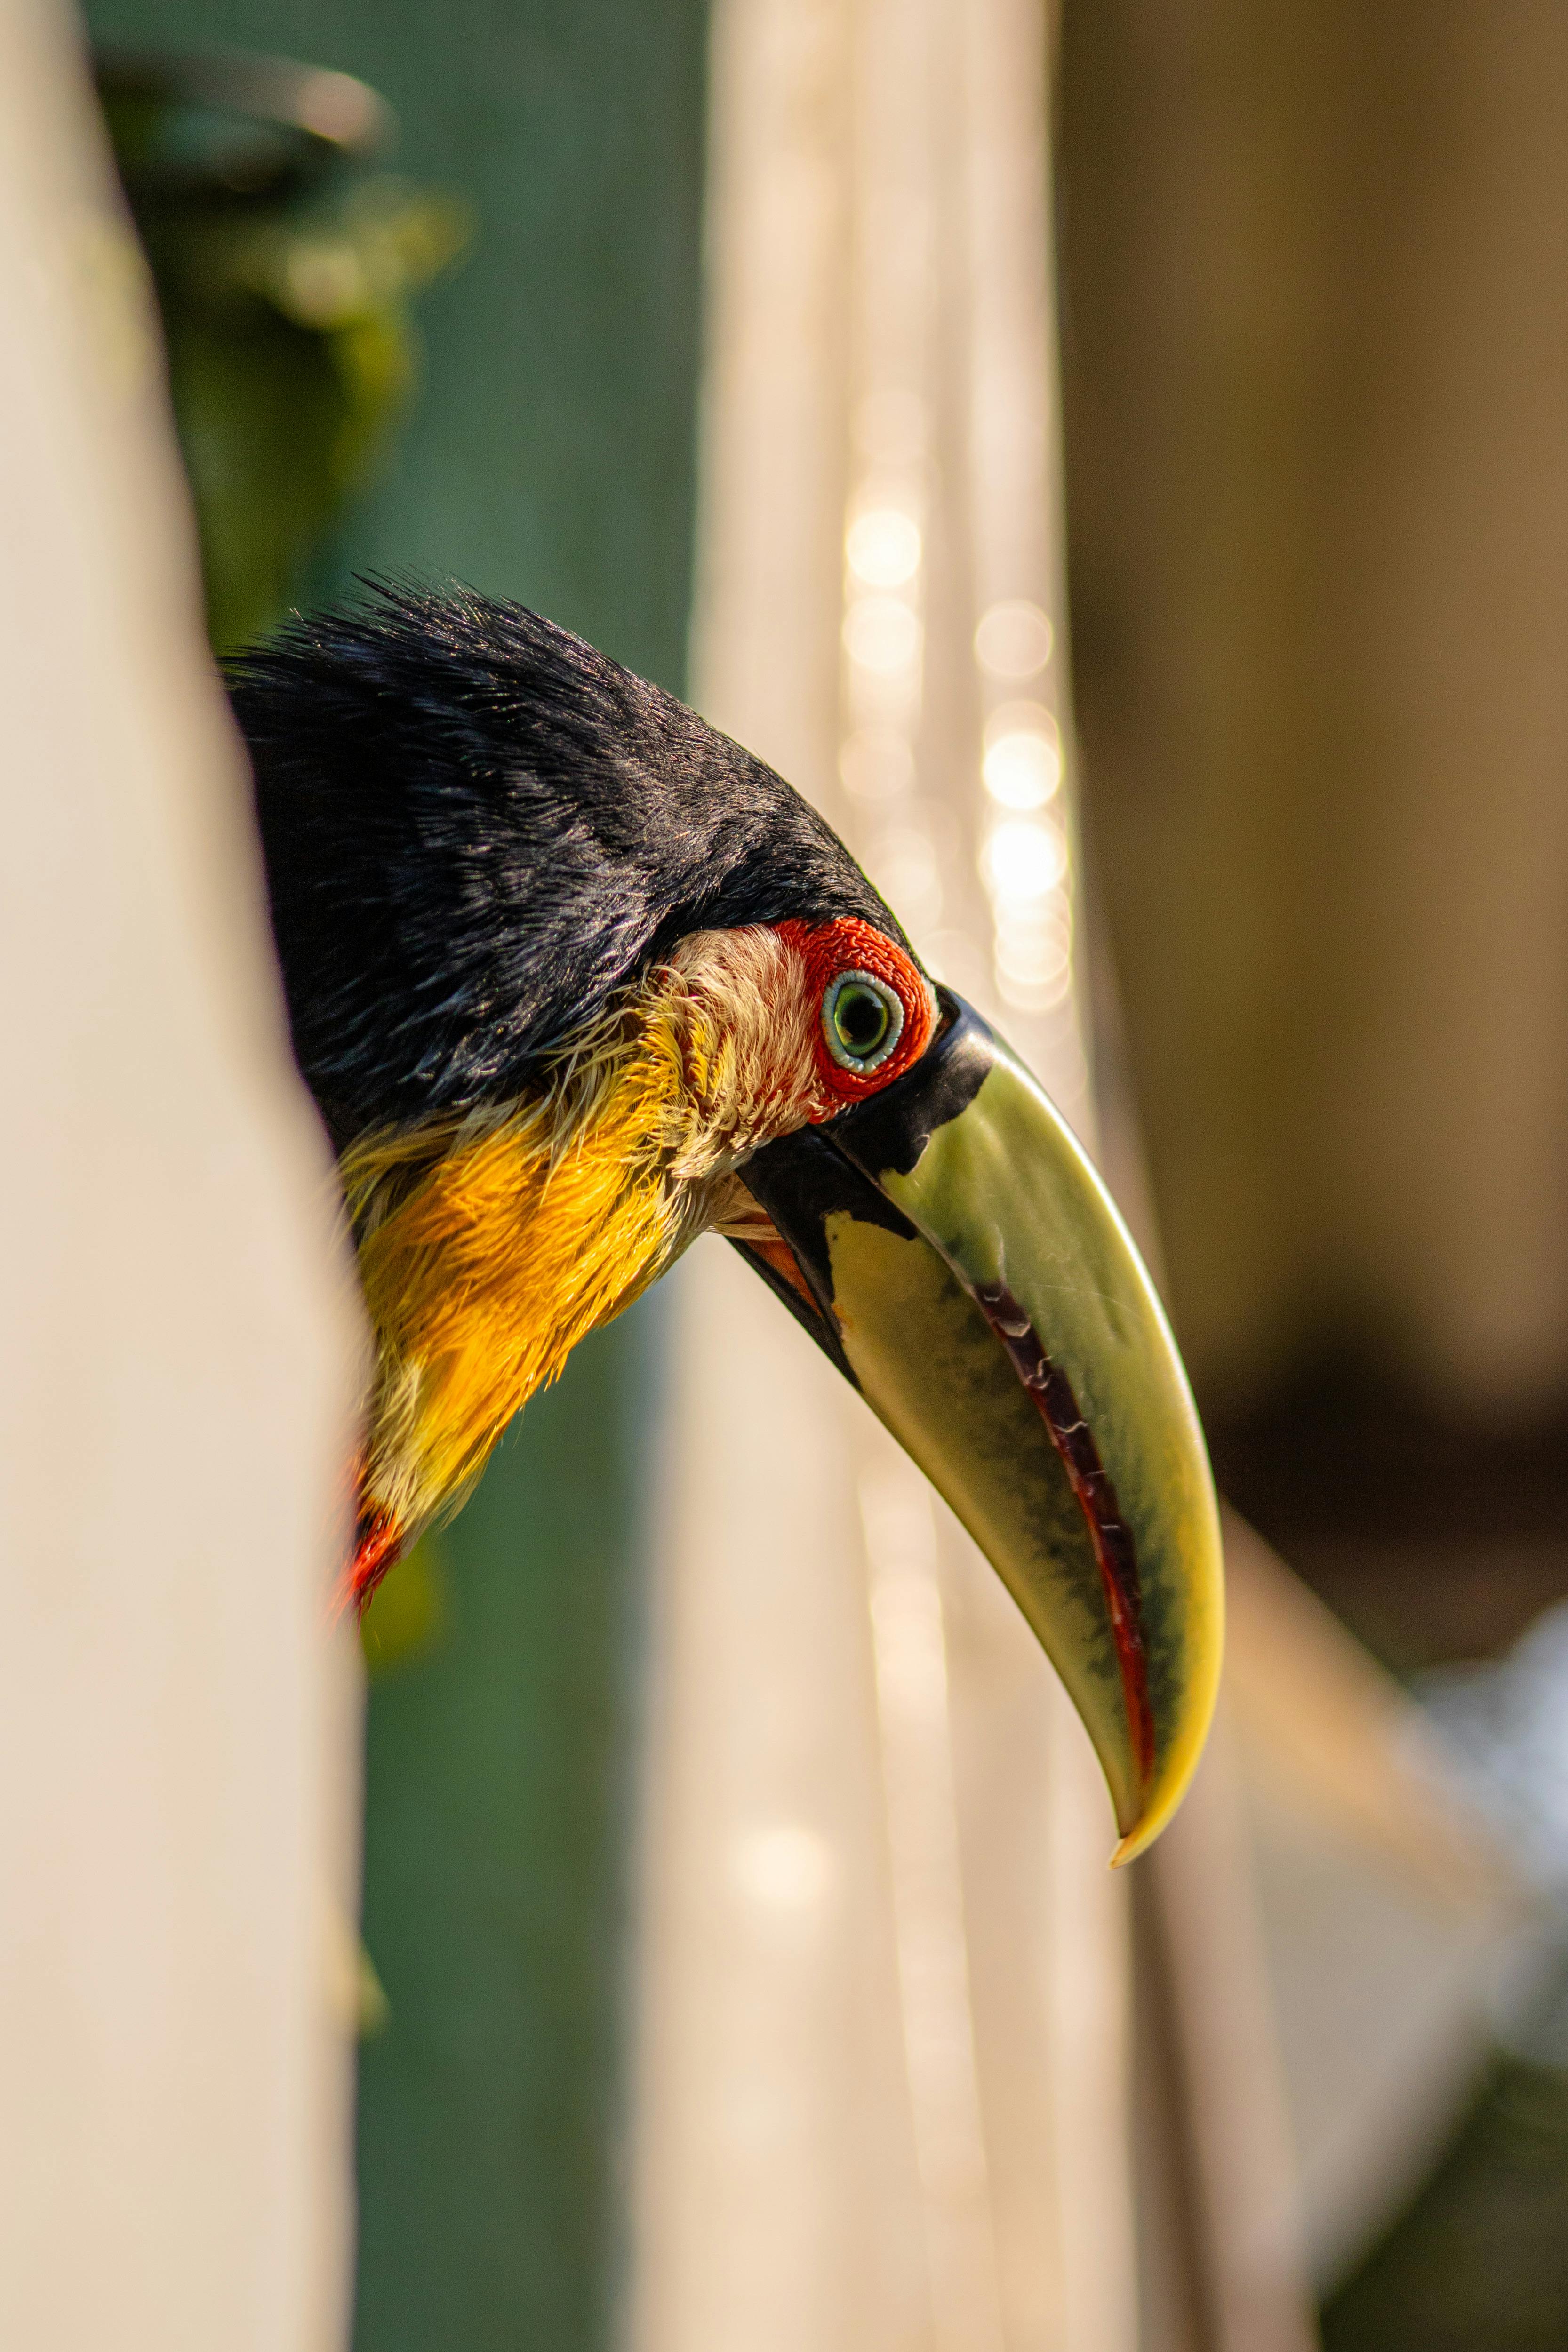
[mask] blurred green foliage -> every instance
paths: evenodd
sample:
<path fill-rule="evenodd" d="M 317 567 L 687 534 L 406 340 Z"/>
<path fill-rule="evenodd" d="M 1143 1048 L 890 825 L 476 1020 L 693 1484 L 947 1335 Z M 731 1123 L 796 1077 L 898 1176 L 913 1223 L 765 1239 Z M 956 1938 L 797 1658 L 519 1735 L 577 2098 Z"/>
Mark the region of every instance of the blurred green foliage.
<path fill-rule="evenodd" d="M 459 249 L 465 228 L 458 208 L 381 176 L 298 218 L 254 224 L 185 224 L 148 246 L 164 296 L 171 388 L 180 437 L 195 487 L 213 644 L 224 651 L 260 635 L 298 593 L 309 562 L 336 509 L 368 480 L 411 390 L 418 356 L 405 297 Z"/>
<path fill-rule="evenodd" d="M 373 1677 L 396 1670 L 437 1646 L 447 1632 L 449 1608 L 449 1576 L 446 1546 L 440 1534 L 427 1532 L 398 1563 L 396 1574 L 386 1577 L 379 1586 L 361 1623 L 361 1642 L 367 1670 Z"/>
<path fill-rule="evenodd" d="M 142 57 L 104 58 L 99 80 L 116 156 L 159 294 L 175 422 L 193 491 L 214 647 L 226 652 L 264 634 L 290 604 L 340 508 L 370 481 L 410 400 L 420 353 L 409 298 L 458 256 L 472 230 L 468 205 L 363 164 L 388 134 L 387 113 L 357 84 L 359 141 L 329 139 L 309 130 L 311 93 L 324 78 L 265 60 Z"/>

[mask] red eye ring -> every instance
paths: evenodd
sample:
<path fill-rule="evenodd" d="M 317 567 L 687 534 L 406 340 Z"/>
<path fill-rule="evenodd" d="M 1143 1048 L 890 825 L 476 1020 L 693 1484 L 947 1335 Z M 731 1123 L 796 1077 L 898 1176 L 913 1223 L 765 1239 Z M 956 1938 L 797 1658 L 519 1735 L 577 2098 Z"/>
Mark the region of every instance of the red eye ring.
<path fill-rule="evenodd" d="M 819 1080 L 833 1104 L 817 1119 L 881 1089 L 912 1065 L 927 1048 L 936 1023 L 934 993 L 908 952 L 868 922 L 858 918 L 840 918 L 815 926 L 792 918 L 773 927 L 805 962 L 809 992 L 818 1008 L 816 1057 Z M 882 985 L 896 999 L 903 1015 L 890 1048 L 858 1069 L 831 1051 L 824 1017 L 834 992 L 847 981 L 861 979 Z"/>

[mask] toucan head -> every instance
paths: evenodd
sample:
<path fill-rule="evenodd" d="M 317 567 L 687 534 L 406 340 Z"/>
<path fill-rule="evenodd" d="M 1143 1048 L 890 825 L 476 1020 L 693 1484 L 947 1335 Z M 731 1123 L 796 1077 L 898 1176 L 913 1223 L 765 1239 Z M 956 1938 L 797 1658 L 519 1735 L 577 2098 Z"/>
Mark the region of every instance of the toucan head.
<path fill-rule="evenodd" d="M 1002 1576 L 1060 1673 L 1102 1759 L 1121 1832 L 1121 1859 L 1146 1845 L 1175 1807 L 1200 1752 L 1217 1684 L 1222 1609 L 1216 1512 L 1201 1435 L 1183 1370 L 1151 1281 L 1089 1159 L 1033 1078 L 976 1013 L 928 978 L 896 919 L 829 828 L 778 775 L 671 698 L 530 612 L 469 595 L 382 586 L 361 611 L 301 622 L 234 666 L 230 691 L 251 756 L 271 904 L 297 1056 L 335 1144 L 375 1347 L 350 1588 L 363 1603 L 404 1548 L 467 1494 L 506 1424 L 584 1334 L 634 1300 L 705 1229 L 731 1238 L 943 1494 Z"/>

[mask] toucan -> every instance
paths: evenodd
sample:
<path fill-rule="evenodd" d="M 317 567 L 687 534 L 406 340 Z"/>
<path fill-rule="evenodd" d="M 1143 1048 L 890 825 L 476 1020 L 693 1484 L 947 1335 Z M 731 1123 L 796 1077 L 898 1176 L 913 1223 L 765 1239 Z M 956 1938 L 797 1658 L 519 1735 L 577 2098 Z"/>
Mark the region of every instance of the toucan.
<path fill-rule="evenodd" d="M 705 1230 L 728 1237 L 931 1480 L 1000 1574 L 1062 1677 L 1102 1761 L 1127 1860 L 1169 1820 L 1194 1768 L 1215 1698 L 1223 1608 L 1216 1506 L 1191 1391 L 1153 1286 L 1090 1160 L 1029 1072 L 974 1010 L 927 974 L 898 920 L 827 824 L 777 773 L 670 696 L 531 611 L 461 589 L 379 580 L 347 608 L 300 618 L 230 666 L 229 695 L 249 753 L 267 884 L 296 1058 L 333 1144 L 374 1349 L 347 1588 L 361 1605 L 419 1532 L 459 1506 L 509 1423 L 585 1333 L 634 1301 Z"/>

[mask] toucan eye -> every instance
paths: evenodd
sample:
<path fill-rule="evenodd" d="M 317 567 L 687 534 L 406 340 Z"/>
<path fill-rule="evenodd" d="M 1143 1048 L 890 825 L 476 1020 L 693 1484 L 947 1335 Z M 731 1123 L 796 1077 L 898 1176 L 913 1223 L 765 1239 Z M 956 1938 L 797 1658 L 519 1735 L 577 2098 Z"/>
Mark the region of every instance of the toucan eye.
<path fill-rule="evenodd" d="M 884 1062 L 896 1047 L 904 1024 L 903 1006 L 896 992 L 879 978 L 865 971 L 854 970 L 838 973 L 827 987 L 823 1002 L 823 1028 L 828 1049 L 837 1063 L 858 1075 L 868 1074 Z"/>

